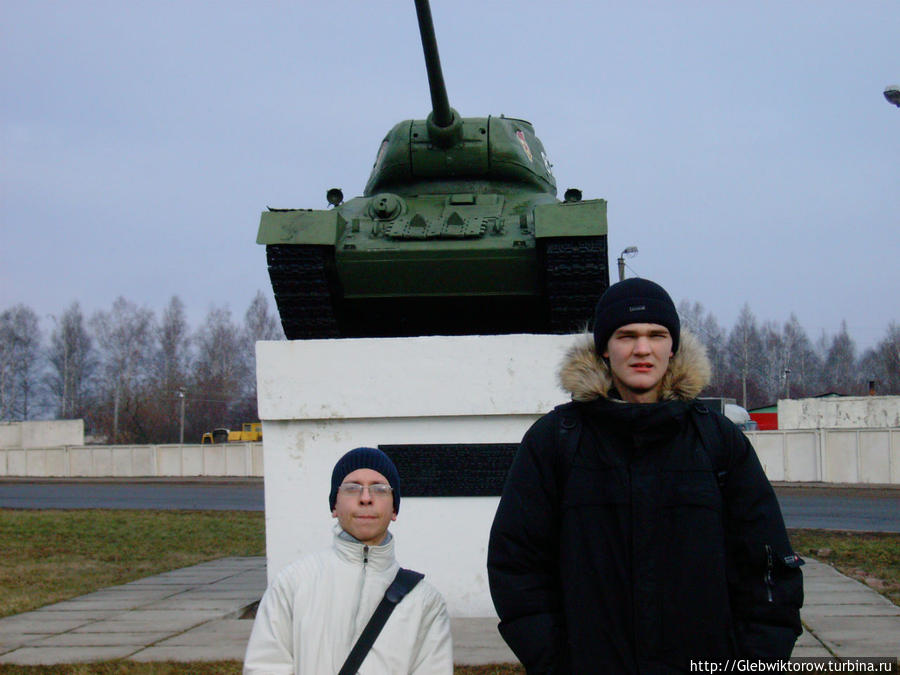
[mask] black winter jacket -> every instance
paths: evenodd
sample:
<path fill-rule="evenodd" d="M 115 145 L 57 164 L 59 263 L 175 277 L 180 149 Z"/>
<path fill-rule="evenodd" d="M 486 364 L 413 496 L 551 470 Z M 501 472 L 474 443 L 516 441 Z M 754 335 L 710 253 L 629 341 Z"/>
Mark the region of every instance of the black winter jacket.
<path fill-rule="evenodd" d="M 628 404 L 605 398 L 610 382 L 587 339 L 572 351 L 560 378 L 578 401 L 559 408 L 538 420 L 524 437 L 511 468 L 491 532 L 488 559 L 490 585 L 502 635 L 530 673 L 668 673 L 689 671 L 691 660 L 724 661 L 730 658 L 787 659 L 800 632 L 799 609 L 802 603 L 801 562 L 790 546 L 776 498 L 749 441 L 727 419 L 713 413 L 714 448 L 704 447 L 692 416 L 699 415 L 692 400 L 704 385 L 709 365 L 694 337 L 683 332 L 681 346 L 664 380 L 662 403 Z M 564 439 L 576 432 L 577 445 Z"/>

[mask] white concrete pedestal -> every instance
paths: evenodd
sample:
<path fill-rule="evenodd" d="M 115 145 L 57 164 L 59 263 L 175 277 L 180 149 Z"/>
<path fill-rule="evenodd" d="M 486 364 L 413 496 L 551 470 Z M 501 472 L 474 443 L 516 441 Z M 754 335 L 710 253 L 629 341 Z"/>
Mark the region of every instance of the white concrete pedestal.
<path fill-rule="evenodd" d="M 257 367 L 260 418 L 263 422 L 267 556 L 269 580 L 298 555 L 330 546 L 333 522 L 328 506 L 331 470 L 340 455 L 355 447 L 384 444 L 517 443 L 536 418 L 568 398 L 556 382 L 556 371 L 574 336 L 508 335 L 258 342 Z M 443 593 L 452 617 L 495 617 L 487 583 L 486 558 L 488 535 L 499 497 L 403 497 L 397 522 L 392 525 L 399 563 L 422 572 Z"/>

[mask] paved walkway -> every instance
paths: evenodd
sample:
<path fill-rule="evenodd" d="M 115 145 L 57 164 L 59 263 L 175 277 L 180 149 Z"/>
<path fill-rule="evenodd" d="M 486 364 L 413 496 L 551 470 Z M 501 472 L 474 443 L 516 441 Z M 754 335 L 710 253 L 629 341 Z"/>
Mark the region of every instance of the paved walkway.
<path fill-rule="evenodd" d="M 266 584 L 265 558 L 227 558 L 178 570 L 99 591 L 23 614 L 0 619 L 0 663 L 47 664 L 122 659 L 141 661 L 187 661 L 242 659 L 253 621 L 240 618 L 261 595 Z M 867 586 L 846 577 L 824 563 L 809 560 L 804 568 L 806 600 L 802 615 L 806 630 L 799 640 L 793 656 L 848 657 L 900 656 L 900 609 Z M 497 633 L 495 618 L 452 620 L 455 659 L 460 665 L 516 661 Z"/>

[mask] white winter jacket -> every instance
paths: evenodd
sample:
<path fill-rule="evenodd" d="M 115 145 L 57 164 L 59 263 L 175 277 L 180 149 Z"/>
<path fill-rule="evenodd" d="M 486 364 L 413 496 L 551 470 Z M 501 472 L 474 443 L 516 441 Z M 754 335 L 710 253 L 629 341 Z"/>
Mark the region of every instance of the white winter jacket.
<path fill-rule="evenodd" d="M 385 544 L 369 547 L 336 530 L 332 549 L 304 556 L 283 570 L 267 590 L 260 603 L 245 656 L 244 674 L 337 675 L 347 656 L 400 568 L 394 557 L 394 542 L 389 534 Z M 397 605 L 358 671 L 361 675 L 452 674 L 452 648 L 448 616 L 443 598 L 433 587 L 423 580 Z"/>

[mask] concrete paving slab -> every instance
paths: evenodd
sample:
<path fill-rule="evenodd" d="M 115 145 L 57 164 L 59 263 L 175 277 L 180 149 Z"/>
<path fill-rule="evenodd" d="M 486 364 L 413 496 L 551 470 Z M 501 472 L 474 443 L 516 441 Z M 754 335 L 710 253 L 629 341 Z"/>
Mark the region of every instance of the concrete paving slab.
<path fill-rule="evenodd" d="M 804 606 L 814 607 L 818 605 L 832 605 L 836 604 L 845 605 L 856 605 L 860 606 L 873 605 L 881 605 L 878 594 L 860 583 L 858 588 L 854 590 L 828 591 L 819 592 L 804 599 Z"/>
<path fill-rule="evenodd" d="M 170 647 L 152 646 L 130 655 L 128 660 L 144 662 L 169 661 L 181 662 L 200 661 L 243 660 L 245 652 L 245 645 L 229 644 L 222 644 L 209 646 L 174 646 Z"/>
<path fill-rule="evenodd" d="M 252 629 L 253 620 L 226 619 L 212 621 L 175 636 L 159 641 L 155 646 L 165 647 L 178 646 L 201 646 L 236 642 L 246 646 Z"/>
<path fill-rule="evenodd" d="M 860 616 L 852 617 L 839 616 L 835 617 L 823 617 L 816 620 L 814 627 L 815 635 L 821 640 L 825 636 L 830 635 L 841 636 L 843 640 L 855 639 L 867 639 L 879 634 L 882 634 L 890 638 L 888 643 L 900 648 L 900 618 L 893 616 L 864 617 Z"/>
<path fill-rule="evenodd" d="M 482 665 L 496 663 L 518 663 L 516 657 L 503 640 L 497 629 L 498 620 L 495 616 L 487 618 L 457 618 L 451 619 L 451 632 L 454 648 L 454 662 L 461 665 Z"/>
<path fill-rule="evenodd" d="M 90 622 L 77 619 L 59 619 L 49 620 L 36 617 L 29 613 L 0 619 L 0 634 L 8 632 L 27 634 L 31 633 L 48 634 L 65 632 L 79 627 Z"/>
<path fill-rule="evenodd" d="M 207 621 L 221 617 L 221 613 L 212 611 L 186 611 L 182 612 L 172 612 L 173 616 L 167 620 L 156 617 L 144 617 L 137 613 L 128 613 L 114 618 L 88 624 L 80 627 L 73 632 L 82 633 L 108 633 L 121 632 L 148 633 L 165 632 L 170 635 L 184 631 Z"/>
<path fill-rule="evenodd" d="M 27 645 L 46 637 L 50 637 L 52 635 L 29 634 L 5 632 L 0 635 L 0 654 L 11 651 L 25 645 Z"/>
<path fill-rule="evenodd" d="M 852 604 L 848 605 L 833 604 L 831 605 L 819 605 L 803 608 L 800 615 L 805 619 L 814 620 L 815 617 L 831 617 L 844 616 L 848 617 L 861 616 L 865 617 L 880 616 L 900 616 L 900 609 L 895 605 L 886 605 L 884 606 L 876 604 L 856 605 Z"/>
<path fill-rule="evenodd" d="M 228 590 L 224 587 L 215 590 L 204 587 L 195 589 L 186 593 L 179 594 L 178 598 L 192 598 L 229 599 L 240 600 L 248 598 L 253 598 L 257 600 L 261 597 L 259 587 L 255 589 L 233 590 Z M 261 588 L 265 589 L 264 583 Z"/>
<path fill-rule="evenodd" d="M 230 613 L 235 611 L 235 600 L 227 599 L 204 598 L 172 598 L 155 603 L 144 607 L 145 610 L 179 610 L 200 611 L 207 610 Z"/>
<path fill-rule="evenodd" d="M 113 615 L 121 613 L 122 610 L 70 609 L 46 609 L 42 608 L 26 615 L 35 620 L 52 621 L 81 621 L 85 623 L 103 619 Z"/>
<path fill-rule="evenodd" d="M 135 600 L 138 601 L 146 601 L 149 599 L 160 599 L 188 591 L 193 587 L 187 586 L 184 591 L 167 587 L 143 588 L 120 588 L 113 590 L 97 592 L 68 601 L 73 603 L 100 602 L 118 602 Z"/>
<path fill-rule="evenodd" d="M 117 600 L 113 598 L 106 599 L 75 600 L 59 603 L 53 610 L 60 611 L 91 612 L 95 611 L 99 612 L 118 613 L 135 609 L 153 600 L 152 598 L 143 600 L 135 599 L 127 599 Z M 35 614 L 43 610 L 35 610 Z"/>
<path fill-rule="evenodd" d="M 107 589 L 15 617 L 0 619 L 0 662 L 23 663 L 59 663 L 124 658 L 142 661 L 170 660 L 183 661 L 242 659 L 253 622 L 234 618 L 262 595 L 266 585 L 264 558 L 227 559 L 218 564 L 205 563 L 186 570 L 166 573 L 169 581 L 190 579 L 189 583 L 161 583 L 154 577 Z M 804 568 L 807 602 L 801 615 L 808 630 L 801 637 L 793 655 L 799 657 L 829 657 L 831 653 L 850 657 L 900 654 L 894 621 L 900 621 L 900 609 L 870 588 L 843 575 L 827 565 L 813 560 Z M 496 630 L 497 618 L 451 619 L 456 663 L 465 664 L 508 663 L 516 660 Z M 116 593 L 133 600 L 145 599 L 145 604 L 133 609 L 100 609 L 101 601 L 116 603 Z M 147 588 L 147 593 L 132 593 Z"/>
<path fill-rule="evenodd" d="M 803 647 L 795 646 L 790 658 L 833 658 L 833 655 L 823 646 L 820 644 L 817 646 L 809 646 Z"/>
<path fill-rule="evenodd" d="M 135 650 L 142 649 L 148 644 L 158 641 L 167 637 L 171 633 L 166 632 L 147 633 L 108 632 L 104 633 L 70 632 L 51 636 L 32 642 L 29 646 L 41 647 L 45 646 L 60 647 L 101 647 L 105 646 L 112 647 L 130 646 Z"/>
<path fill-rule="evenodd" d="M 866 585 L 842 574 L 830 566 L 811 559 L 804 568 L 805 593 L 806 599 L 801 614 L 804 623 L 815 637 L 831 652 L 839 657 L 886 656 L 895 658 L 900 657 L 900 608 Z"/>
<path fill-rule="evenodd" d="M 0 663 L 5 663 L 25 665 L 46 665 L 100 661 L 125 658 L 133 652 L 133 647 L 24 647 L 0 656 Z"/>
<path fill-rule="evenodd" d="M 150 577 L 144 580 L 137 580 L 122 586 L 114 587 L 114 591 L 124 590 L 151 591 L 155 590 L 173 593 L 183 592 L 195 587 L 194 584 L 179 583 L 175 582 L 165 583 L 160 583 L 155 580 L 155 577 Z"/>

